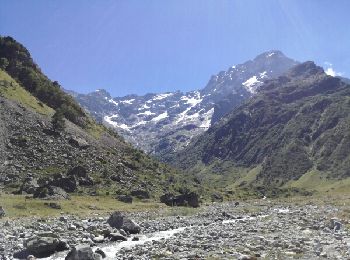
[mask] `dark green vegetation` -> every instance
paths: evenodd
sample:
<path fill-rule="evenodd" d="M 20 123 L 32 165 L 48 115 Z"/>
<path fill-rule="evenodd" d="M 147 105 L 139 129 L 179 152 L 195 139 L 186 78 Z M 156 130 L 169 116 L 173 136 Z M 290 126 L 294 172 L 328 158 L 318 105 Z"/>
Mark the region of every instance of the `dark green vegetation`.
<path fill-rule="evenodd" d="M 61 90 L 60 84 L 56 81 L 52 81 L 45 76 L 37 65 L 35 64 L 28 51 L 25 47 L 10 37 L 0 37 L 0 67 L 4 70 L 23 87 L 45 104 L 54 109 L 61 109 L 65 117 L 72 122 L 81 126 L 86 126 L 88 120 L 84 112 L 78 104 L 71 97 Z"/>
<path fill-rule="evenodd" d="M 318 189 L 317 184 L 326 181 L 330 183 L 350 177 L 350 87 L 338 78 L 327 76 L 322 69 L 311 62 L 307 62 L 295 67 L 286 74 L 276 79 L 270 80 L 263 86 L 259 94 L 248 101 L 191 143 L 188 148 L 176 157 L 174 164 L 183 169 L 191 170 L 198 178 L 212 186 L 226 186 L 226 192 L 233 192 L 229 189 L 239 189 L 256 194 L 279 193 L 279 189 L 286 189 L 288 193 L 301 192 L 305 187 L 309 190 Z"/>
<path fill-rule="evenodd" d="M 1 65 L 4 70 L 0 70 L 0 191 L 33 194 L 38 187 L 59 186 L 71 194 L 89 194 L 114 197 L 118 194 L 129 194 L 134 192 L 135 197 L 157 199 L 165 192 L 178 192 L 191 186 L 191 178 L 186 178 L 176 170 L 153 159 L 140 150 L 135 149 L 117 134 L 92 120 L 75 101 L 61 90 L 59 84 L 48 79 L 34 62 L 25 48 L 10 37 L 0 37 L 0 49 Z M 77 170 L 72 173 L 70 169 L 79 166 L 84 170 Z M 64 196 L 60 190 L 57 196 Z M 53 189 L 47 188 L 42 188 L 46 191 Z M 148 196 L 137 196 L 144 193 Z"/>

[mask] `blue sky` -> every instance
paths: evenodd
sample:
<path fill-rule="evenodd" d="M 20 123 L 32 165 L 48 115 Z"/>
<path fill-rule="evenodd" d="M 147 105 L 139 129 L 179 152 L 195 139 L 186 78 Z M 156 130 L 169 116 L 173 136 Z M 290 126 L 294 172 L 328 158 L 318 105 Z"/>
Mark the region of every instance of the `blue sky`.
<path fill-rule="evenodd" d="M 12 36 L 27 47 L 35 60 L 46 74 L 53 80 L 58 80 L 63 87 L 84 93 L 100 88 L 107 89 L 114 97 L 135 93 L 161 92 L 178 90 L 187 91 L 204 87 L 210 76 L 233 65 L 253 58 L 263 51 L 278 49 L 290 57 L 300 61 L 313 60 L 319 64 L 328 67 L 332 64 L 332 69 L 350 78 L 350 30 L 349 21 L 350 1 L 346 0 L 184 0 L 127 0 L 59 0 L 0 0 L 0 34 Z"/>

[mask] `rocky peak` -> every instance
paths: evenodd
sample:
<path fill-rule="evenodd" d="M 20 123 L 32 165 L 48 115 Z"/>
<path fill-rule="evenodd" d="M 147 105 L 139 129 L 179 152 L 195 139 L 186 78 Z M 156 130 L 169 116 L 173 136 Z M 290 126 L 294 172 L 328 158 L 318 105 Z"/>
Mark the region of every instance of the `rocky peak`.
<path fill-rule="evenodd" d="M 297 77 L 308 77 L 312 75 L 320 74 L 324 74 L 325 73 L 322 67 L 318 66 L 312 61 L 308 61 L 303 63 L 302 63 L 292 68 L 288 71 L 287 75 L 292 78 Z"/>

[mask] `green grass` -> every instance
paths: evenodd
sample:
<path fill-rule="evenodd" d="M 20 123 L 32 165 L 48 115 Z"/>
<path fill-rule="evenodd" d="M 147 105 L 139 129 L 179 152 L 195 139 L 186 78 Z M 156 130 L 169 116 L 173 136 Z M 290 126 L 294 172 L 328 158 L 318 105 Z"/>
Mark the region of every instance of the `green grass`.
<path fill-rule="evenodd" d="M 0 69 L 0 94 L 4 95 L 5 97 L 9 99 L 17 102 L 24 106 L 44 115 L 53 115 L 54 110 L 41 102 L 33 96 L 27 91 L 23 88 L 11 77 L 7 73 Z"/>
<path fill-rule="evenodd" d="M 147 202 L 137 201 L 130 204 L 120 202 L 110 196 L 72 196 L 70 200 L 51 201 L 36 199 L 25 199 L 25 196 L 19 195 L 2 194 L 0 197 L 0 204 L 5 210 L 7 217 L 3 219 L 25 217 L 29 216 L 42 217 L 57 216 L 62 214 L 60 213 L 82 216 L 88 216 L 95 213 L 104 214 L 117 210 L 124 211 L 140 211 L 162 209 L 160 208 L 167 207 L 162 204 L 154 202 Z M 49 202 L 55 202 L 61 205 L 62 209 L 53 209 L 44 204 Z"/>
<path fill-rule="evenodd" d="M 292 187 L 304 189 L 309 190 L 313 190 L 319 193 L 337 194 L 348 193 L 350 192 L 350 178 L 340 180 L 329 178 L 327 178 L 327 174 L 313 169 L 313 170 L 309 171 L 297 180 L 295 181 L 289 181 L 284 187 Z"/>

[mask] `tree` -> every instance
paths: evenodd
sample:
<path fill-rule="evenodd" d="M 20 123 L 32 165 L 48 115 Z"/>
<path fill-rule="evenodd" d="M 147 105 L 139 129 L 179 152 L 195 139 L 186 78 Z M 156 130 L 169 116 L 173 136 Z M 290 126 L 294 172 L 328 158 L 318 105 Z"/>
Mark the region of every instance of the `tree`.
<path fill-rule="evenodd" d="M 52 125 L 55 130 L 59 131 L 63 131 L 65 127 L 64 113 L 63 112 L 61 109 L 57 109 L 55 113 L 52 117 Z"/>

